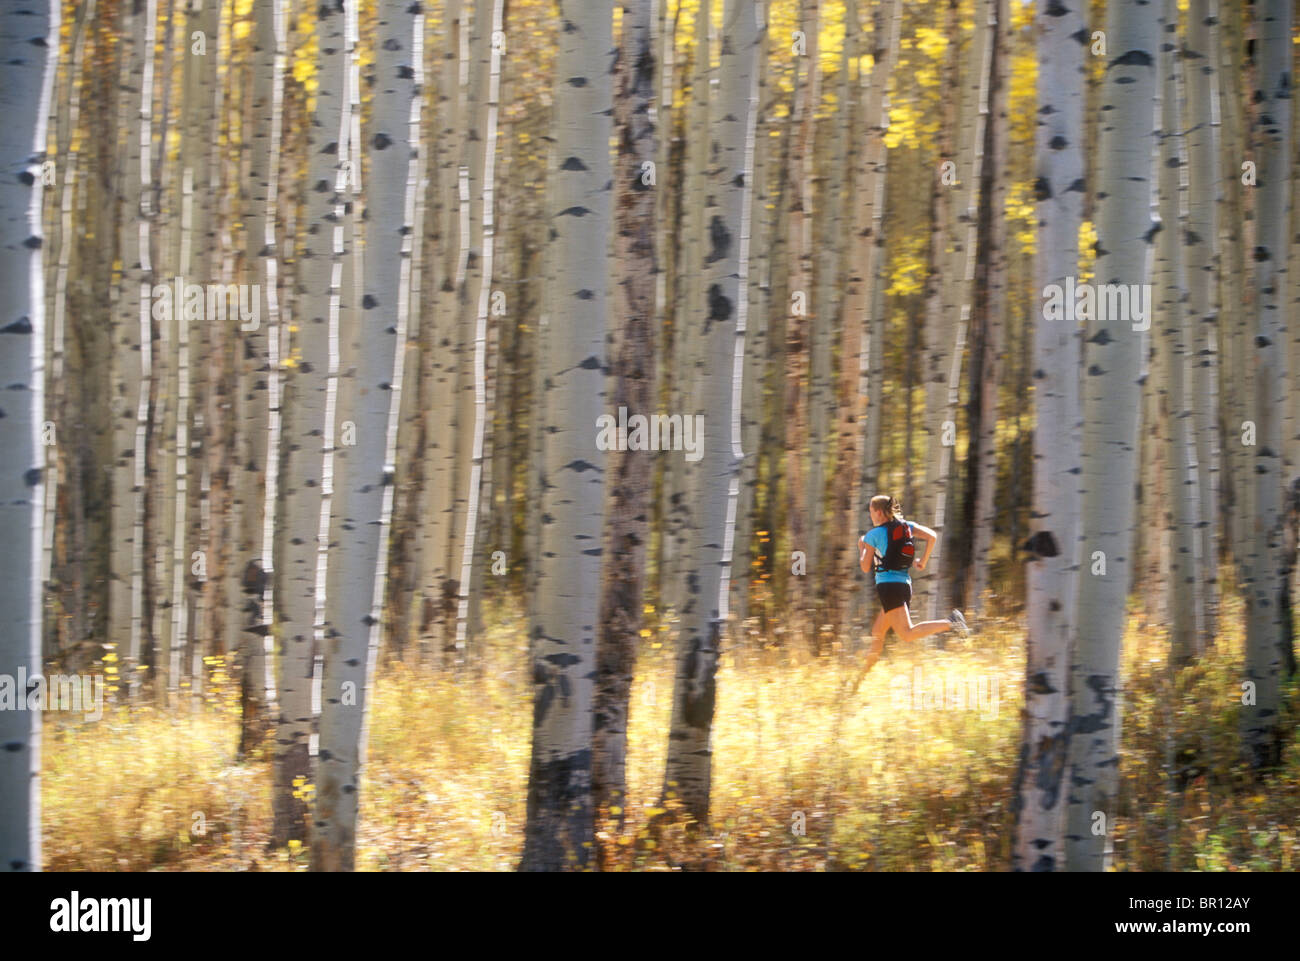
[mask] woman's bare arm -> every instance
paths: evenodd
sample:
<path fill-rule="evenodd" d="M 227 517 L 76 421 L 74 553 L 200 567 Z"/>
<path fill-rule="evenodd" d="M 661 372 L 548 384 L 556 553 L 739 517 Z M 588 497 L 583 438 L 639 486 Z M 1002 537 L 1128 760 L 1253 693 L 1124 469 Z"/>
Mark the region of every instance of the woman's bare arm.
<path fill-rule="evenodd" d="M 868 574 L 872 572 L 872 565 L 875 553 L 874 547 L 859 540 L 860 552 L 860 567 L 863 572 Z"/>
<path fill-rule="evenodd" d="M 915 522 L 909 521 L 913 531 L 914 540 L 919 537 L 927 543 L 922 557 L 916 563 L 917 570 L 924 570 L 928 562 L 937 540 L 936 532 L 925 526 Z"/>
<path fill-rule="evenodd" d="M 935 531 L 915 521 L 907 521 L 913 531 L 914 536 L 918 534 L 922 537 L 933 542 L 937 540 L 937 535 Z"/>

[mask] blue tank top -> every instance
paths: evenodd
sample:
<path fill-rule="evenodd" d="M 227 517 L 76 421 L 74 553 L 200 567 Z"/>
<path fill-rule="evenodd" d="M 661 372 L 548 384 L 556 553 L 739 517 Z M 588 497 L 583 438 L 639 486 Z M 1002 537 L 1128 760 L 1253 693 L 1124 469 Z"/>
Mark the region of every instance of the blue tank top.
<path fill-rule="evenodd" d="M 866 537 L 867 543 L 875 549 L 877 561 L 884 558 L 888 545 L 885 526 L 881 525 L 873 528 L 867 532 Z M 910 574 L 906 571 L 875 571 L 875 583 L 898 583 L 911 584 Z M 908 523 L 908 532 L 912 533 L 912 526 Z"/>

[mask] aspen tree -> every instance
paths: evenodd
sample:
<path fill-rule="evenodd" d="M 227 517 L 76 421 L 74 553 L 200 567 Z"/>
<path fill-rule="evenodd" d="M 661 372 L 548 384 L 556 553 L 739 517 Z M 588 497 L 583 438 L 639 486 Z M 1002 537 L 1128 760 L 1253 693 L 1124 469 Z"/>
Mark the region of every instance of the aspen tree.
<path fill-rule="evenodd" d="M 250 146 L 248 189 L 244 195 L 245 279 L 257 282 L 257 308 L 251 321 L 240 316 L 235 323 L 242 362 L 236 398 L 238 468 L 234 485 L 239 510 L 238 551 L 229 576 L 236 578 L 242 591 L 239 646 L 241 669 L 241 723 L 238 753 L 241 757 L 258 746 L 274 722 L 275 688 L 270 614 L 273 588 L 270 547 L 274 523 L 278 430 L 278 291 L 271 286 L 276 281 L 274 200 L 276 191 L 283 78 L 283 53 L 277 60 L 277 46 L 283 44 L 284 0 L 268 0 L 256 6 L 253 34 L 251 129 L 243 135 Z"/>
<path fill-rule="evenodd" d="M 798 30 L 803 34 L 804 49 L 795 53 L 796 93 L 791 121 L 791 161 L 787 176 L 792 177 L 786 254 L 789 267 L 789 300 L 782 306 L 786 313 L 785 426 L 788 549 L 782 563 L 796 551 L 810 556 L 809 530 L 812 522 L 805 449 L 809 431 L 809 405 L 808 388 L 812 323 L 824 305 L 812 302 L 813 153 L 815 145 L 815 117 L 820 101 L 820 0 L 799 0 Z M 809 594 L 805 575 L 791 577 L 787 605 L 795 632 L 806 629 Z M 798 82 L 799 65 L 804 66 L 804 79 Z"/>
<path fill-rule="evenodd" d="M 1204 611 L 1203 631 L 1195 642 L 1195 653 L 1202 654 L 1217 629 L 1219 596 L 1217 531 L 1221 528 L 1220 505 L 1219 385 L 1220 337 L 1216 296 L 1219 277 L 1218 212 L 1222 195 L 1219 155 L 1220 116 L 1217 37 L 1217 0 L 1190 0 L 1186 36 L 1186 81 L 1188 176 L 1188 224 L 1183 236 L 1186 247 L 1188 292 L 1188 323 L 1193 329 L 1190 345 L 1194 355 L 1191 386 L 1199 497 L 1197 504 L 1199 577 Z"/>
<path fill-rule="evenodd" d="M 974 486 L 973 497 L 968 488 L 966 501 L 974 506 L 967 523 L 968 565 L 965 580 L 964 605 L 981 613 L 989 583 L 995 523 L 998 464 L 997 432 L 1004 316 L 1007 304 L 1007 276 L 1008 272 L 1006 204 L 1008 181 L 1010 50 L 1011 17 L 1009 0 L 997 0 L 991 70 L 990 111 L 985 136 L 990 155 L 984 169 L 983 242 L 988 248 L 981 252 L 983 293 L 979 335 L 971 358 L 979 373 L 972 376 L 971 391 L 977 397 L 979 421 L 977 431 L 972 430 L 973 458 L 968 482 Z"/>
<path fill-rule="evenodd" d="M 694 14 L 694 44 L 691 75 L 690 98 L 686 106 L 686 138 L 681 189 L 683 206 L 679 228 L 681 250 L 677 265 L 677 289 L 672 322 L 671 366 L 666 370 L 672 412 L 685 417 L 699 413 L 692 403 L 700 379 L 702 362 L 694 318 L 705 309 L 699 285 L 691 282 L 704 268 L 704 211 L 707 176 L 708 123 L 711 98 L 712 11 L 715 0 L 700 0 Z M 693 560 L 689 555 L 691 505 L 698 496 L 694 486 L 695 474 L 681 457 L 668 458 L 664 468 L 662 520 L 666 527 L 664 538 L 667 557 L 664 594 L 668 605 L 680 612 L 688 602 L 686 582 Z"/>
<path fill-rule="evenodd" d="M 974 294 L 974 274 L 977 245 L 979 187 L 983 171 L 985 129 L 989 108 L 990 71 L 997 19 L 997 0 L 979 0 L 976 7 L 971 59 L 964 95 L 963 131 L 968 123 L 971 129 L 968 135 L 963 133 L 962 142 L 969 152 L 961 152 L 959 188 L 963 193 L 957 209 L 958 235 L 965 233 L 955 247 L 950 276 L 960 304 L 946 378 L 946 398 L 940 423 L 931 422 L 931 459 L 937 458 L 934 493 L 935 503 L 933 527 L 939 539 L 934 548 L 931 564 L 936 573 L 928 599 L 931 620 L 943 609 L 947 609 L 958 573 L 954 563 L 959 552 L 943 543 L 948 513 L 956 505 L 952 493 L 953 465 L 956 454 L 956 424 L 961 372 Z"/>
<path fill-rule="evenodd" d="M 452 530 L 456 443 L 455 428 L 457 357 L 451 348 L 458 331 L 457 293 L 462 255 L 468 244 L 469 209 L 462 206 L 462 183 L 460 159 L 463 145 L 468 78 L 468 37 L 462 0 L 447 0 L 442 13 L 442 66 L 438 76 L 437 136 L 435 140 L 436 201 L 430 223 L 436 230 L 433 258 L 435 283 L 430 339 L 433 348 L 423 360 L 420 382 L 432 426 L 427 443 L 421 517 L 429 529 L 420 553 L 416 572 L 417 594 L 412 600 L 412 631 L 418 638 L 431 633 L 439 646 L 444 646 L 454 611 L 452 568 L 462 557 L 452 557 L 449 537 Z"/>
<path fill-rule="evenodd" d="M 1016 822 L 1012 864 L 1016 870 L 1053 871 L 1064 868 L 1065 794 L 1064 763 L 1069 742 L 1069 672 L 1079 560 L 1080 369 L 1082 350 L 1080 321 L 1049 317 L 1043 300 L 1032 313 L 1034 382 L 1033 494 L 1026 580 L 1028 622 L 1025 709 L 1020 765 L 1016 784 Z M 1035 186 L 1037 225 L 1036 285 L 1040 294 L 1050 285 L 1064 286 L 1079 270 L 1078 240 L 1085 189 L 1083 128 L 1086 50 L 1073 38 L 1084 26 L 1082 9 L 1040 0 L 1037 13 L 1039 122 L 1036 132 Z"/>
<path fill-rule="evenodd" d="M 949 0 L 946 21 L 948 40 L 945 51 L 942 87 L 957 94 L 943 98 L 935 169 L 930 184 L 929 269 L 926 277 L 924 327 L 918 332 L 914 321 L 909 332 L 909 354 L 919 332 L 925 346 L 920 377 L 923 390 L 922 441 L 917 454 L 925 460 L 924 478 L 915 478 L 916 468 L 904 470 L 903 508 L 915 516 L 934 517 L 942 448 L 944 387 L 951 362 L 950 332 L 956 332 L 956 309 L 953 304 L 956 238 L 956 191 L 966 184 L 969 171 L 958 166 L 967 153 L 966 141 L 971 132 L 977 107 L 960 70 L 958 38 L 960 34 L 960 2 Z M 933 616 L 939 566 L 931 565 L 929 573 L 913 572 L 913 609 Z M 912 396 L 914 361 L 909 355 L 904 395 L 906 402 L 906 463 L 913 464 L 915 429 Z M 974 37 L 983 36 L 977 27 L 984 0 L 975 0 Z M 913 493 L 919 479 L 921 496 Z M 970 76 L 977 76 L 976 68 L 969 69 Z"/>
<path fill-rule="evenodd" d="M 423 29 L 420 7 L 398 0 L 385 0 L 378 8 L 372 113 L 368 151 L 370 175 L 364 189 L 367 249 L 361 274 L 364 292 L 343 349 L 351 384 L 338 415 L 354 428 L 354 444 L 332 462 L 331 540 L 339 541 L 326 574 L 324 675 L 322 686 L 317 796 L 312 843 L 312 870 L 352 870 L 355 865 L 356 830 L 371 697 L 384 602 L 403 365 L 398 345 L 405 342 L 409 305 L 411 230 L 415 204 Z M 355 10 L 347 10 L 350 41 L 355 45 Z M 350 65 L 350 94 L 358 72 Z M 353 113 L 351 144 L 359 126 Z"/>
<path fill-rule="evenodd" d="M 817 225 L 823 255 L 817 259 L 814 301 L 819 307 L 813 314 L 809 380 L 810 432 L 808 547 L 809 575 L 815 578 L 814 650 L 821 650 L 821 625 L 825 622 L 830 590 L 827 580 L 841 575 L 829 562 L 832 553 L 823 542 L 832 411 L 838 398 L 832 371 L 833 335 L 842 325 L 842 248 L 847 240 L 843 212 L 846 196 L 844 171 L 847 165 L 848 126 L 852 111 L 848 104 L 849 51 L 853 42 L 845 6 L 839 66 L 834 95 L 835 110 L 822 126 L 830 125 L 828 168 L 821 180 L 818 208 L 826 212 Z"/>
<path fill-rule="evenodd" d="M 350 869 L 354 866 L 358 791 L 365 757 L 369 707 L 384 605 L 393 499 L 394 464 L 404 366 L 398 346 L 405 343 L 408 322 L 413 220 L 416 201 L 423 50 L 423 16 L 418 6 L 392 0 L 379 6 L 372 129 L 369 143 L 370 185 L 365 192 L 368 252 L 362 273 L 364 289 L 349 355 L 356 366 L 348 411 L 354 415 L 356 442 L 334 477 L 337 501 L 332 507 L 344 545 L 327 575 L 326 614 L 329 632 L 321 723 L 320 785 L 316 821 L 319 831 L 313 841 L 313 869 Z M 355 143 L 357 125 L 354 111 L 350 143 Z"/>
<path fill-rule="evenodd" d="M 536 608 L 530 643 L 534 704 L 524 847 L 519 869 L 525 871 L 583 870 L 589 863 L 594 835 L 592 796 L 592 748 L 595 658 L 599 611 L 605 456 L 595 442 L 597 418 L 604 408 L 607 246 L 611 224 L 612 38 L 612 0 L 560 0 L 554 90 L 555 166 L 547 173 L 555 188 L 548 217 L 555 233 L 554 321 L 547 335 L 546 360 L 547 427 Z"/>
<path fill-rule="evenodd" d="M 655 247 L 657 189 L 645 179 L 656 152 L 654 119 L 651 113 L 655 97 L 655 53 L 652 35 L 652 0 L 626 0 L 624 7 L 615 100 L 615 128 L 619 143 L 615 170 L 618 270 L 622 289 L 623 319 L 614 328 L 612 409 L 643 414 L 651 410 L 655 377 L 654 333 L 656 260 Z M 627 729 L 631 686 L 642 621 L 642 603 L 651 496 L 648 452 L 620 450 L 607 457 L 610 485 L 603 553 L 608 562 L 600 605 L 594 706 L 592 787 L 595 811 L 617 807 L 620 825 L 626 790 Z"/>
<path fill-rule="evenodd" d="M 749 274 L 748 298 L 750 325 L 746 339 L 746 361 L 743 379 L 742 412 L 742 449 L 757 453 L 764 425 L 764 360 L 769 352 L 768 337 L 770 299 L 772 219 L 768 211 L 770 141 L 765 103 L 769 57 L 766 37 L 757 51 L 758 103 L 751 197 L 751 249 L 754 253 Z M 743 464 L 736 520 L 737 529 L 733 557 L 733 590 L 735 597 L 735 624 L 743 625 L 749 614 L 755 569 L 763 549 L 755 533 L 760 518 L 758 508 L 760 457 L 746 457 Z"/>
<path fill-rule="evenodd" d="M 693 511 L 691 560 L 696 569 L 678 640 L 671 726 L 663 790 L 663 799 L 680 798 L 688 817 L 707 829 L 711 780 L 712 734 L 716 693 L 716 672 L 728 614 L 729 581 L 741 463 L 745 455 L 741 447 L 740 410 L 748 307 L 749 199 L 757 110 L 757 78 L 754 67 L 766 27 L 761 3 L 727 0 L 724 9 L 719 92 L 710 120 L 710 165 L 713 202 L 707 210 L 709 245 L 706 301 L 708 312 L 700 325 L 710 376 L 703 382 L 705 421 L 699 495 Z"/>
<path fill-rule="evenodd" d="M 471 615 L 470 609 L 476 542 L 478 535 L 485 437 L 489 415 L 486 378 L 487 346 L 495 236 L 493 217 L 501 60 L 504 38 L 502 15 L 503 0 L 492 0 L 490 22 L 475 28 L 486 34 L 489 24 L 490 69 L 484 104 L 486 116 L 482 137 L 481 210 L 481 257 L 477 269 L 478 281 L 476 324 L 474 330 L 474 410 L 471 455 L 462 554 L 460 558 L 459 591 L 456 637 L 456 649 L 463 656 L 468 646 Z M 480 3 L 475 17 L 487 12 L 488 6 Z"/>
<path fill-rule="evenodd" d="M 1179 102 L 1178 19 L 1176 0 L 1163 0 L 1161 56 L 1161 95 L 1160 150 L 1158 183 L 1160 228 L 1157 238 L 1157 279 L 1159 283 L 1155 314 L 1161 348 L 1165 356 L 1164 377 L 1165 413 L 1165 486 L 1168 494 L 1162 509 L 1170 539 L 1169 564 L 1162 577 L 1168 614 L 1171 665 L 1182 666 L 1194 655 L 1196 638 L 1202 635 L 1199 566 L 1195 525 L 1199 495 L 1192 433 L 1192 414 L 1186 393 L 1190 348 L 1184 304 L 1186 277 L 1182 246 L 1186 242 L 1182 215 L 1186 194 L 1182 115 Z"/>
<path fill-rule="evenodd" d="M 0 316 L 0 378 L 7 387 L 0 422 L 0 448 L 5 451 L 0 476 L 0 528 L 10 569 L 0 580 L 0 673 L 14 686 L 11 697 L 26 698 L 28 691 L 13 678 L 43 674 L 41 652 L 42 453 L 41 444 L 44 391 L 45 283 L 41 250 L 43 238 L 41 161 L 45 158 L 48 115 L 58 60 L 60 11 L 58 2 L 7 4 L 0 13 L 0 104 L 6 122 L 0 127 L 0 288 L 5 291 L 3 312 Z M 0 871 L 39 871 L 42 866 L 40 783 L 41 711 L 29 709 L 0 711 Z"/>
<path fill-rule="evenodd" d="M 481 396 L 486 384 L 486 342 L 483 349 L 484 365 L 478 365 L 477 312 L 482 275 L 484 244 L 483 174 L 489 145 L 485 138 L 489 109 L 486 95 L 489 82 L 492 8 L 495 0 L 474 0 L 468 31 L 462 25 L 462 82 L 465 92 L 461 165 L 457 192 L 461 239 L 455 282 L 456 318 L 452 339 L 455 367 L 454 418 L 450 528 L 448 533 L 447 624 L 449 647 L 454 647 L 457 664 L 463 663 L 467 652 L 466 639 L 460 637 L 461 580 L 465 574 L 464 557 L 471 513 L 477 522 L 479 486 L 475 480 L 475 460 L 481 472 L 481 449 L 477 427 Z"/>
<path fill-rule="evenodd" d="M 1223 261 L 1220 330 L 1223 335 L 1224 440 L 1223 485 L 1225 508 L 1222 512 L 1224 543 L 1230 550 L 1235 588 L 1242 596 L 1250 587 L 1255 560 L 1252 518 L 1256 515 L 1252 449 L 1245 444 L 1250 418 L 1245 399 L 1251 388 L 1247 365 L 1251 336 L 1247 305 L 1247 252 L 1252 245 L 1253 213 L 1259 177 L 1244 167 L 1247 162 L 1254 166 L 1258 158 L 1246 160 L 1244 154 L 1253 153 L 1245 108 L 1248 65 L 1244 56 L 1244 6 L 1225 3 L 1221 8 L 1223 16 L 1220 73 L 1224 81 L 1222 104 L 1223 135 L 1221 139 L 1223 169 L 1224 205 L 1219 220 Z M 1243 181 L 1248 178 L 1254 182 L 1249 186 Z"/>
<path fill-rule="evenodd" d="M 346 85 L 346 18 L 344 12 L 325 4 L 316 12 L 317 86 L 308 135 L 308 177 L 303 282 L 297 325 L 291 329 L 291 351 L 287 379 L 292 398 L 288 424 L 283 508 L 289 534 L 277 566 L 281 573 L 281 642 L 278 663 L 278 709 L 272 791 L 274 818 L 272 837 L 277 846 L 305 838 L 307 809 L 300 788 L 310 777 L 309 741 L 313 722 L 311 692 L 315 655 L 321 642 L 324 572 L 327 568 L 330 506 L 325 496 L 324 472 L 331 418 L 327 412 L 332 350 L 337 341 L 338 277 L 342 270 L 342 236 L 346 181 L 345 165 L 350 119 Z"/>
<path fill-rule="evenodd" d="M 193 397 L 191 365 L 191 321 L 183 301 L 172 305 L 176 334 L 176 407 L 172 443 L 174 469 L 163 481 L 174 485 L 170 584 L 171 605 L 167 655 L 167 692 L 169 699 L 177 692 L 184 669 L 183 657 L 188 637 L 191 618 L 187 580 L 190 559 L 187 549 L 195 532 L 188 521 L 192 498 L 189 483 L 191 408 Z M 181 126 L 181 214 L 179 222 L 176 274 L 191 283 L 195 253 L 196 205 L 202 230 L 202 206 L 195 204 L 195 181 L 202 178 L 206 144 L 200 120 L 211 89 L 206 85 L 208 57 L 194 53 L 189 37 L 202 32 L 204 17 L 203 0 L 188 0 L 181 38 L 183 65 L 183 96 Z"/>
<path fill-rule="evenodd" d="M 51 313 L 46 388 L 46 416 L 54 428 L 53 438 L 46 438 L 43 450 L 45 457 L 41 580 L 47 591 L 46 611 L 54 599 L 53 587 L 58 494 L 63 475 L 71 473 L 73 468 L 58 440 L 60 426 L 69 437 L 65 376 L 68 290 L 68 278 L 77 237 L 74 232 L 73 215 L 80 156 L 79 125 L 87 27 L 94 22 L 95 0 L 87 0 L 79 9 L 70 47 L 71 61 L 68 65 L 67 95 L 63 109 L 52 111 L 56 127 L 57 146 L 62 155 L 57 196 L 59 200 L 58 256 L 52 273 L 54 295 Z M 85 602 L 69 595 L 64 584 L 60 582 L 61 609 L 78 608 Z M 59 630 L 56 617 L 46 622 L 55 633 Z M 75 630 L 69 639 L 80 641 L 84 635 Z M 77 520 L 68 517 L 68 526 L 77 526 Z"/>
<path fill-rule="evenodd" d="M 888 155 L 884 139 L 889 124 L 888 91 L 889 79 L 897 62 L 901 30 L 901 0 L 885 0 L 887 6 L 879 7 L 873 27 L 873 63 L 869 111 L 874 110 L 878 119 L 871 135 L 874 182 L 870 220 L 871 257 L 869 274 L 864 274 L 863 282 L 869 284 L 871 293 L 866 338 L 859 364 L 858 403 L 866 402 L 866 412 L 858 424 L 861 472 L 858 479 L 852 522 L 848 529 L 857 533 L 870 526 L 869 499 L 878 490 L 881 471 L 881 448 L 883 433 L 883 403 L 885 327 L 887 273 L 884 220 Z M 864 578 L 858 596 L 858 610 L 868 608 L 874 601 L 870 578 Z"/>
<path fill-rule="evenodd" d="M 1247 593 L 1247 642 L 1241 729 L 1245 754 L 1256 770 L 1280 764 L 1283 734 L 1279 718 L 1285 643 L 1282 571 L 1289 566 L 1282 556 L 1284 537 L 1283 491 L 1289 479 L 1283 472 L 1283 420 L 1288 398 L 1286 293 L 1291 160 L 1292 34 L 1293 4 L 1287 0 L 1261 0 L 1256 9 L 1258 72 L 1253 99 L 1256 109 L 1253 117 L 1258 159 L 1257 232 L 1253 254 L 1255 290 L 1255 338 L 1248 362 L 1253 393 L 1247 389 L 1244 406 L 1257 426 L 1257 445 L 1249 452 L 1257 504 L 1246 529 L 1258 554 Z"/>
<path fill-rule="evenodd" d="M 855 61 L 872 51 L 872 73 L 860 68 L 857 89 L 848 86 L 839 109 L 855 111 L 862 133 L 853 138 L 866 137 L 868 147 L 857 151 L 848 201 L 852 208 L 850 253 L 846 277 L 847 288 L 843 299 L 840 386 L 839 462 L 835 507 L 839 539 L 858 527 L 857 508 L 861 478 L 862 430 L 868 413 L 861 389 L 863 385 L 863 368 L 869 356 L 869 310 L 871 302 L 874 239 L 871 235 L 871 216 L 876 200 L 876 181 L 872 161 L 876 148 L 884 144 L 877 135 L 881 99 L 873 112 L 872 93 L 880 79 L 882 32 L 873 27 L 871 41 L 860 21 L 856 0 L 846 3 L 845 45 L 853 45 Z M 883 22 L 883 4 L 872 4 L 873 13 Z M 845 579 L 845 598 L 853 598 L 852 581 Z M 833 546 L 828 555 L 833 558 L 845 555 Z M 855 612 L 849 611 L 850 624 Z"/>
<path fill-rule="evenodd" d="M 1127 318 L 1098 319 L 1096 311 L 1087 319 L 1084 357 L 1081 535 L 1075 644 L 1071 656 L 1071 736 L 1065 777 L 1069 785 L 1065 869 L 1101 871 L 1109 861 L 1114 827 L 1120 723 L 1119 657 L 1134 544 L 1136 457 L 1139 424 L 1140 362 L 1146 334 Z M 1145 284 L 1151 259 L 1154 150 L 1149 139 L 1155 129 L 1157 9 L 1141 0 L 1122 0 L 1109 7 L 1106 34 L 1112 42 L 1098 107 L 1104 118 L 1100 124 L 1095 281 L 1100 284 Z"/>

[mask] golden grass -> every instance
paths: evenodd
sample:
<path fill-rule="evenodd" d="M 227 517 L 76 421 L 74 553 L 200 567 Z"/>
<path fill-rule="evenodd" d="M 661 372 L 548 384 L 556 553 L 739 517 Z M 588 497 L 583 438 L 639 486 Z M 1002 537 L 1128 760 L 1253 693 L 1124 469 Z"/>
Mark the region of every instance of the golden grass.
<path fill-rule="evenodd" d="M 810 870 L 981 871 L 1009 869 L 1013 819 L 1010 804 L 1019 747 L 1024 663 L 1023 628 L 1004 622 L 988 624 L 970 640 L 950 640 L 946 649 L 903 646 L 892 635 L 884 657 L 850 700 L 838 695 L 861 661 L 860 640 L 822 659 L 791 649 L 764 649 L 756 636 L 732 644 L 720 663 L 714 743 L 711 833 L 689 849 L 715 870 Z M 268 852 L 270 763 L 265 750 L 236 765 L 237 709 L 229 679 L 218 673 L 202 708 L 113 707 L 94 725 L 47 716 L 43 777 L 45 857 L 50 870 L 306 870 L 303 846 Z M 523 634 L 505 620 L 489 627 L 484 657 L 462 676 L 389 662 L 376 681 L 358 841 L 358 870 L 511 870 L 522 851 L 532 708 Z M 1230 621 L 1215 650 L 1171 685 L 1164 667 L 1166 645 L 1161 631 L 1143 629 L 1135 615 L 1126 638 L 1120 794 L 1113 831 L 1116 870 L 1294 870 L 1300 793 L 1300 747 L 1288 745 L 1282 770 L 1268 783 L 1253 783 L 1236 757 L 1242 636 Z M 601 821 L 610 870 L 672 870 L 688 853 L 681 823 L 650 832 L 662 783 L 671 705 L 673 624 L 654 624 L 633 684 L 628 763 L 629 800 L 624 831 Z M 941 707 L 919 699 L 910 688 L 932 691 L 937 679 L 954 699 Z M 1180 791 L 1171 775 L 1180 768 L 1188 773 Z"/>

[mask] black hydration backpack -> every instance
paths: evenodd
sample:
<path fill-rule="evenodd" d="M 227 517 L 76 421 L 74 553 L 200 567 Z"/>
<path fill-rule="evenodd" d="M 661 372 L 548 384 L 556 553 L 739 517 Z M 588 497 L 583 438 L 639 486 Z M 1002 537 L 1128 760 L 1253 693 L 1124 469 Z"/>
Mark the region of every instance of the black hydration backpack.
<path fill-rule="evenodd" d="M 911 528 L 905 521 L 891 519 L 884 524 L 887 543 L 887 548 L 883 556 L 876 557 L 876 571 L 904 572 L 908 571 L 914 559 L 914 545 Z"/>

